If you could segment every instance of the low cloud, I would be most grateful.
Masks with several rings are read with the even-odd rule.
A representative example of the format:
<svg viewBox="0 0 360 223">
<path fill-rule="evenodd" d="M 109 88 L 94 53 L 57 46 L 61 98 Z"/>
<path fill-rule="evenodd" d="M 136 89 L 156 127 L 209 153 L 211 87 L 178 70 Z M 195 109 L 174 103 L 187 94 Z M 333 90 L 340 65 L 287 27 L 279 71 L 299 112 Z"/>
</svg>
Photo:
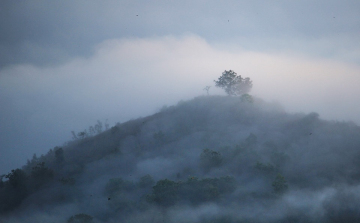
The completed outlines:
<svg viewBox="0 0 360 223">
<path fill-rule="evenodd" d="M 210 94 L 223 94 L 222 90 L 214 88 L 213 80 L 217 79 L 223 71 L 231 69 L 245 77 L 250 77 L 255 85 L 251 93 L 268 101 L 278 101 L 290 112 L 318 112 L 321 118 L 341 120 L 352 120 L 359 123 L 360 106 L 355 103 L 359 101 L 360 89 L 359 66 L 339 61 L 308 58 L 290 53 L 265 53 L 245 50 L 240 48 L 235 49 L 230 45 L 222 45 L 211 44 L 197 35 L 187 35 L 179 38 L 171 36 L 147 38 L 106 40 L 96 48 L 96 52 L 91 58 L 77 58 L 63 65 L 55 67 L 40 67 L 24 64 L 0 70 L 0 99 L 3 105 L 0 111 L 2 119 L 1 142 L 2 153 L 0 171 L 5 172 L 22 164 L 36 152 L 40 154 L 69 139 L 71 130 L 80 131 L 99 120 L 109 119 L 110 125 L 154 113 L 164 105 L 172 105 L 179 101 L 206 94 L 203 87 L 211 85 Z"/>
</svg>

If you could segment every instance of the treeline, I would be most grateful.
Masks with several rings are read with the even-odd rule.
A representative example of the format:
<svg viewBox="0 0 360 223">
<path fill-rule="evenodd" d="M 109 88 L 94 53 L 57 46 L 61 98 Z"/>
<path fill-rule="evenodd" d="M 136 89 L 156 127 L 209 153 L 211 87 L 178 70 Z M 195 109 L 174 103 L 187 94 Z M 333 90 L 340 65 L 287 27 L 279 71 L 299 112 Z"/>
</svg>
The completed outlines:
<svg viewBox="0 0 360 223">
<path fill-rule="evenodd" d="M 73 141 L 74 140 L 83 139 L 89 137 L 102 133 L 104 130 L 103 126 L 105 127 L 105 131 L 109 129 L 109 125 L 106 119 L 104 126 L 103 123 L 101 121 L 97 120 L 97 122 L 95 125 L 91 126 L 90 125 L 88 129 L 84 129 L 84 130 L 77 133 L 74 132 L 76 131 L 71 131 Z"/>
<path fill-rule="evenodd" d="M 228 195 L 235 191 L 243 182 L 238 182 L 234 176 L 228 176 L 209 178 L 200 178 L 193 176 L 184 179 L 185 174 L 179 172 L 173 176 L 179 180 L 162 179 L 155 182 L 152 176 L 148 174 L 142 177 L 135 183 L 124 179 L 120 177 L 110 179 L 104 189 L 104 199 L 108 199 L 110 208 L 116 210 L 135 210 L 145 202 L 149 204 L 153 204 L 164 207 L 168 207 L 177 204 L 183 204 L 196 205 L 207 202 L 218 202 L 226 195 Z M 82 170 L 74 171 L 64 167 L 72 166 L 65 160 L 63 148 L 55 147 L 54 150 L 50 150 L 48 154 L 39 158 L 34 155 L 33 159 L 22 169 L 13 170 L 9 173 L 1 177 L 7 181 L 0 180 L 0 213 L 5 213 L 14 209 L 20 205 L 22 201 L 30 195 L 40 190 L 46 185 L 50 188 L 60 186 L 57 191 L 58 194 L 52 197 L 58 202 L 68 202 L 73 200 L 74 191 L 79 190 L 75 186 L 78 177 L 81 177 Z M 253 133 L 249 135 L 242 146 L 238 145 L 233 148 L 225 148 L 221 148 L 229 153 L 224 155 L 217 151 L 209 149 L 204 149 L 198 156 L 198 165 L 204 174 L 215 168 L 221 168 L 228 162 L 232 162 L 237 159 L 239 161 L 243 159 L 252 160 L 256 154 L 251 148 L 256 142 L 256 137 Z M 289 188 L 286 179 L 279 172 L 279 168 L 269 163 L 265 164 L 258 161 L 250 164 L 250 172 L 256 177 L 273 179 L 268 184 L 268 188 L 272 187 L 272 191 L 269 191 L 268 196 L 275 196 L 283 193 Z M 44 161 L 48 161 L 52 169 L 47 166 Z M 158 133 L 153 136 L 157 139 Z M 82 196 L 81 193 L 76 196 Z"/>
<path fill-rule="evenodd" d="M 71 177 L 64 177 L 63 167 L 65 166 L 64 150 L 60 147 L 55 147 L 54 149 L 50 149 L 48 153 L 37 158 L 36 153 L 31 160 L 28 160 L 26 165 L 21 168 L 13 169 L 10 173 L 2 175 L 0 178 L 0 214 L 11 211 L 18 207 L 24 199 L 33 194 L 44 189 L 45 186 L 52 187 L 58 182 L 64 184 L 74 184 L 75 179 Z"/>
<path fill-rule="evenodd" d="M 251 103 L 235 97 L 208 96 L 198 98 L 169 107 L 153 115 L 119 124 L 105 131 L 98 122 L 93 128 L 101 130 L 101 134 L 96 134 L 92 137 L 75 134 L 78 138 L 68 143 L 62 148 L 56 147 L 40 157 L 34 156 L 23 168 L 14 170 L 2 176 L 0 183 L 0 213 L 9 215 L 18 207 L 29 210 L 25 214 L 31 213 L 45 209 L 51 213 L 51 206 L 63 210 L 57 222 L 119 222 L 121 218 L 126 222 L 177 222 L 169 212 L 184 217 L 186 222 L 216 223 L 231 222 L 354 222 L 360 217 L 358 209 L 360 199 L 357 190 L 360 180 L 359 169 L 360 127 L 352 123 L 323 121 L 317 113 L 303 114 L 288 114 L 275 106 L 267 104 L 256 98 Z M 219 212 L 205 211 L 198 211 L 210 205 Z M 68 205 L 75 208 L 70 210 L 61 208 Z M 198 218 L 188 218 L 188 213 Z M 257 211 L 249 214 L 249 209 Z"/>
<path fill-rule="evenodd" d="M 54 174 L 53 170 L 46 167 L 44 161 L 35 165 L 32 169 L 30 173 L 26 173 L 23 169 L 16 169 L 7 174 L 1 177 L 9 180 L 5 181 L 0 180 L 0 213 L 8 212 L 14 209 L 19 206 L 24 199 L 29 195 L 40 189 L 44 185 L 48 183 L 53 180 Z"/>
</svg>

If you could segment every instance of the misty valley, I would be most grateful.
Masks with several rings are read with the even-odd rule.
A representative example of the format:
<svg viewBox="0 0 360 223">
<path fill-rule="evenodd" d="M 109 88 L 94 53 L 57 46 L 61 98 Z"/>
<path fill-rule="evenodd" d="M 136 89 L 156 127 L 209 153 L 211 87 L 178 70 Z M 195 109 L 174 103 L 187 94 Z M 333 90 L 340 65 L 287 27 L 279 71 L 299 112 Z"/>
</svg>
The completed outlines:
<svg viewBox="0 0 360 223">
<path fill-rule="evenodd" d="M 193 1 L 75 0 L 52 1 L 48 0 L 0 0 L 0 223 L 360 223 L 360 0 L 269 1 L 257 0 Z"/>
<path fill-rule="evenodd" d="M 278 105 L 265 102 L 259 98 L 251 98 L 223 96 L 201 96 L 188 101 L 180 101 L 177 105 L 163 108 L 157 114 L 120 123 L 104 131 L 98 126 L 96 134 L 75 138 L 61 147 L 56 147 L 40 157 L 34 156 L 26 165 L 2 176 L 0 183 L 0 200 L 1 222 L 199 222 L 204 223 L 231 222 L 356 222 L 360 217 L 359 207 L 360 157 L 360 127 L 352 123 L 322 120 L 317 113 L 303 114 L 288 114 Z"/>
</svg>

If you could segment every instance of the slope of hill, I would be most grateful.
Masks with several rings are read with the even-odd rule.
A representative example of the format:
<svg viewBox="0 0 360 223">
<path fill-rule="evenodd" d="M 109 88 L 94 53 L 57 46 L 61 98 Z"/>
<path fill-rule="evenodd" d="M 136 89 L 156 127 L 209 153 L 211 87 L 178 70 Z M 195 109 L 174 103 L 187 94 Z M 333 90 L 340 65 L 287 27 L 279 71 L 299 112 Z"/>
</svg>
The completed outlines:
<svg viewBox="0 0 360 223">
<path fill-rule="evenodd" d="M 352 123 L 321 120 L 318 114 L 288 114 L 278 106 L 266 103 L 259 99 L 250 102 L 237 97 L 209 96 L 198 98 L 169 107 L 154 115 L 125 122 L 95 136 L 73 141 L 61 148 L 57 147 L 40 157 L 35 157 L 25 166 L 6 175 L 0 183 L 0 222 L 172 222 L 355 222 L 360 219 L 360 127 Z"/>
</svg>

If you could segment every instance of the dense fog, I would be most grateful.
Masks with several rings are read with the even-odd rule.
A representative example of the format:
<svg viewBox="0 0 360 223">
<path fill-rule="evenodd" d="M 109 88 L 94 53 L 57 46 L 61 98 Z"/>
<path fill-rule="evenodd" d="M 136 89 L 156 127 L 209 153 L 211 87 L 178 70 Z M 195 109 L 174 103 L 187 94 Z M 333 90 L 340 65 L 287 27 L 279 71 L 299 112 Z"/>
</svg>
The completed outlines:
<svg viewBox="0 0 360 223">
<path fill-rule="evenodd" d="M 360 128 L 360 58 L 359 23 L 360 0 L 273 1 L 249 0 L 200 1 L 186 0 L 182 1 L 102 0 L 23 1 L 1 0 L 0 8 L 0 223 L 42 222 L 77 223 L 153 222 L 212 223 L 358 222 L 360 218 L 359 204 Z M 248 78 L 231 76 L 235 71 Z M 224 69 L 233 69 L 225 72 L 217 79 Z"/>
<path fill-rule="evenodd" d="M 35 155 L 26 165 L 2 176 L 0 187 L 0 222 L 135 222 L 324 222 L 354 222 L 360 218 L 360 186 L 360 127 L 351 122 L 325 121 L 316 113 L 287 113 L 279 104 L 266 102 L 257 97 L 201 96 L 188 101 L 180 101 L 176 106 L 163 107 L 159 113 L 110 126 L 99 122 L 81 132 L 73 132 L 73 140 L 40 156 Z"/>
<path fill-rule="evenodd" d="M 350 0 L 279 1 L 245 0 L 201 1 L 187 0 L 182 1 L 106 0 L 73 0 L 51 1 L 46 0 L 24 1 L 1 0 L 0 8 L 0 172 L 8 172 L 24 163 L 33 153 L 42 154 L 69 139 L 71 130 L 78 131 L 99 119 L 110 124 L 152 114 L 165 104 L 171 105 L 180 100 L 188 100 L 204 93 L 203 88 L 209 85 L 225 69 L 233 69 L 241 75 L 250 76 L 255 84 L 252 94 L 267 101 L 275 100 L 281 103 L 287 111 L 308 113 L 316 110 L 323 119 L 353 121 L 360 125 L 360 104 L 355 102 L 360 100 L 360 57 L 359 22 L 360 0 Z M 211 87 L 210 94 L 219 94 Z"/>
</svg>

